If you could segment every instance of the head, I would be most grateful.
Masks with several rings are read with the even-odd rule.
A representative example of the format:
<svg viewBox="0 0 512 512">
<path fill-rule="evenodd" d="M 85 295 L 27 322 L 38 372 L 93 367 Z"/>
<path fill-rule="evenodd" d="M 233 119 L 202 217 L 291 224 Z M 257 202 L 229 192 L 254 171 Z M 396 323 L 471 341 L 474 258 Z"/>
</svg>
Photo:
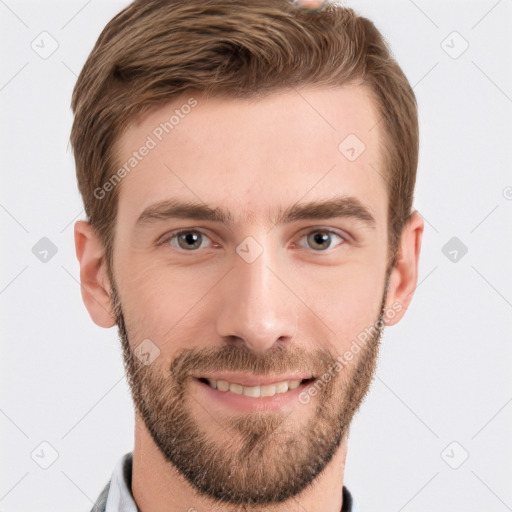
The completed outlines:
<svg viewBox="0 0 512 512">
<path fill-rule="evenodd" d="M 202 494 L 218 501 L 259 505 L 282 502 L 304 490 L 334 457 L 372 381 L 383 327 L 400 321 L 415 291 L 423 222 L 412 206 L 418 156 L 418 124 L 414 92 L 373 23 L 347 8 L 332 5 L 318 13 L 296 9 L 289 0 L 146 1 L 135 1 L 106 24 L 79 77 L 71 100 L 75 117 L 71 139 L 87 220 L 75 224 L 76 253 L 80 261 L 83 299 L 94 321 L 102 327 L 118 326 L 127 374 L 138 416 L 164 457 Z M 217 400 L 205 378 L 227 372 L 266 377 L 301 374 L 303 382 L 293 392 L 294 399 L 275 409 L 254 406 L 244 409 Z"/>
</svg>

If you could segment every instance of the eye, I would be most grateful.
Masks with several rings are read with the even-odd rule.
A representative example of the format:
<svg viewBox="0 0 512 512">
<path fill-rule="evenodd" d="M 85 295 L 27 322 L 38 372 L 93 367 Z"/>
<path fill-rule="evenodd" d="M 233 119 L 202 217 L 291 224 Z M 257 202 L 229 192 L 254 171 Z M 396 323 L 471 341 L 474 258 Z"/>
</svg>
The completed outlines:
<svg viewBox="0 0 512 512">
<path fill-rule="evenodd" d="M 160 241 L 160 244 L 165 244 L 169 243 L 173 248 L 180 249 L 187 251 L 193 251 L 198 248 L 201 248 L 202 243 L 205 239 L 210 241 L 209 237 L 202 232 L 197 230 L 180 230 L 182 231 L 172 232 L 165 236 L 165 238 Z"/>
<path fill-rule="evenodd" d="M 347 240 L 345 238 L 333 231 L 325 229 L 317 229 L 310 232 L 303 236 L 301 240 L 305 238 L 307 242 L 311 247 L 315 249 L 320 249 L 315 252 L 325 252 L 325 250 L 331 248 L 333 245 L 333 236 L 343 241 L 337 245 L 345 244 Z"/>
<path fill-rule="evenodd" d="M 193 252 L 197 249 L 209 247 L 202 244 L 207 240 L 211 240 L 206 234 L 199 230 L 188 229 L 176 231 L 169 233 L 159 242 L 159 245 L 169 244 L 172 247 L 178 250 Z M 341 241 L 336 245 L 342 245 L 346 243 L 348 239 L 333 231 L 326 229 L 316 229 L 302 236 L 301 240 L 306 239 L 306 243 L 317 252 L 326 252 L 326 250 L 334 246 L 333 236 Z"/>
</svg>

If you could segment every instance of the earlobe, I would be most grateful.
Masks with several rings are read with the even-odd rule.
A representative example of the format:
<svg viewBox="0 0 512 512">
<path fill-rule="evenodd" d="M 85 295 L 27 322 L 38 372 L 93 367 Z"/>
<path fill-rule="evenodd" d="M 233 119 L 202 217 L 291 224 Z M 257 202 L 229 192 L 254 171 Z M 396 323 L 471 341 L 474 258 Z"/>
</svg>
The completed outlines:
<svg viewBox="0 0 512 512">
<path fill-rule="evenodd" d="M 104 248 L 99 238 L 89 222 L 85 221 L 77 221 L 74 226 L 74 234 L 76 255 L 80 265 L 80 273 L 81 293 L 83 301 L 93 321 L 100 327 L 109 328 L 116 324 L 115 316 L 113 314 L 110 296 L 111 290 L 107 272 L 107 265 Z"/>
<path fill-rule="evenodd" d="M 390 275 L 389 286 L 386 304 L 386 310 L 393 311 L 393 314 L 384 314 L 384 324 L 388 326 L 394 325 L 398 323 L 404 315 L 412 299 L 417 284 L 419 260 L 424 223 L 423 218 L 415 210 L 404 226 L 395 263 Z"/>
</svg>

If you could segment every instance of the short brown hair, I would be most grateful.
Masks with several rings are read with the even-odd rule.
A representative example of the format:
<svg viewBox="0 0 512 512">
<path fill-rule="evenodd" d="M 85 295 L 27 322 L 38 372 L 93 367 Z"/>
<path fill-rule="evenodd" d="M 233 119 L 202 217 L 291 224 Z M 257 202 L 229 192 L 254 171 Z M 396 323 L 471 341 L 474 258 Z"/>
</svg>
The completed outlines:
<svg viewBox="0 0 512 512">
<path fill-rule="evenodd" d="M 112 253 L 119 187 L 99 199 L 95 193 L 117 170 L 116 143 L 127 126 L 145 112 L 169 101 L 188 90 L 229 97 L 250 97 L 301 85 L 336 86 L 359 84 L 367 86 L 377 108 L 383 169 L 375 169 L 386 181 L 389 199 L 388 220 L 388 259 L 393 264 L 403 225 L 411 214 L 418 158 L 419 140 L 416 98 L 406 77 L 393 57 L 386 41 L 372 22 L 348 8 L 332 4 L 322 12 L 308 13 L 295 8 L 289 0 L 136 0 L 115 16 L 102 31 L 78 78 L 72 97 L 74 120 L 70 138 L 75 158 L 77 179 L 87 218 L 104 244 L 108 265 L 112 264 Z"/>
</svg>

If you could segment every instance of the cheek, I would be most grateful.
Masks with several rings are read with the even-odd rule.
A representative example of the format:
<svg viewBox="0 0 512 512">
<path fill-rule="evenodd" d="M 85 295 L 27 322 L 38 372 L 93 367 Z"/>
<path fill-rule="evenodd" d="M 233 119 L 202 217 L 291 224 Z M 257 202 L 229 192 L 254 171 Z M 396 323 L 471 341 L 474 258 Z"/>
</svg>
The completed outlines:
<svg viewBox="0 0 512 512">
<path fill-rule="evenodd" d="M 124 271 L 120 272 L 119 286 L 125 320 L 132 344 L 136 345 L 145 339 L 149 338 L 164 351 L 169 351 L 167 342 L 197 323 L 197 316 L 201 300 L 218 279 L 217 274 L 211 270 L 208 275 L 191 267 L 171 267 L 159 258 L 144 257 L 144 261 L 133 258 L 125 267 Z"/>
<path fill-rule="evenodd" d="M 296 282 L 297 294 L 303 301 L 317 316 L 308 317 L 313 322 L 321 320 L 330 330 L 342 350 L 345 344 L 367 328 L 375 324 L 380 312 L 384 290 L 384 268 L 375 264 L 376 259 L 372 265 L 361 262 L 356 262 L 338 267 L 322 268 L 317 268 L 309 273 L 303 272 Z"/>
</svg>

